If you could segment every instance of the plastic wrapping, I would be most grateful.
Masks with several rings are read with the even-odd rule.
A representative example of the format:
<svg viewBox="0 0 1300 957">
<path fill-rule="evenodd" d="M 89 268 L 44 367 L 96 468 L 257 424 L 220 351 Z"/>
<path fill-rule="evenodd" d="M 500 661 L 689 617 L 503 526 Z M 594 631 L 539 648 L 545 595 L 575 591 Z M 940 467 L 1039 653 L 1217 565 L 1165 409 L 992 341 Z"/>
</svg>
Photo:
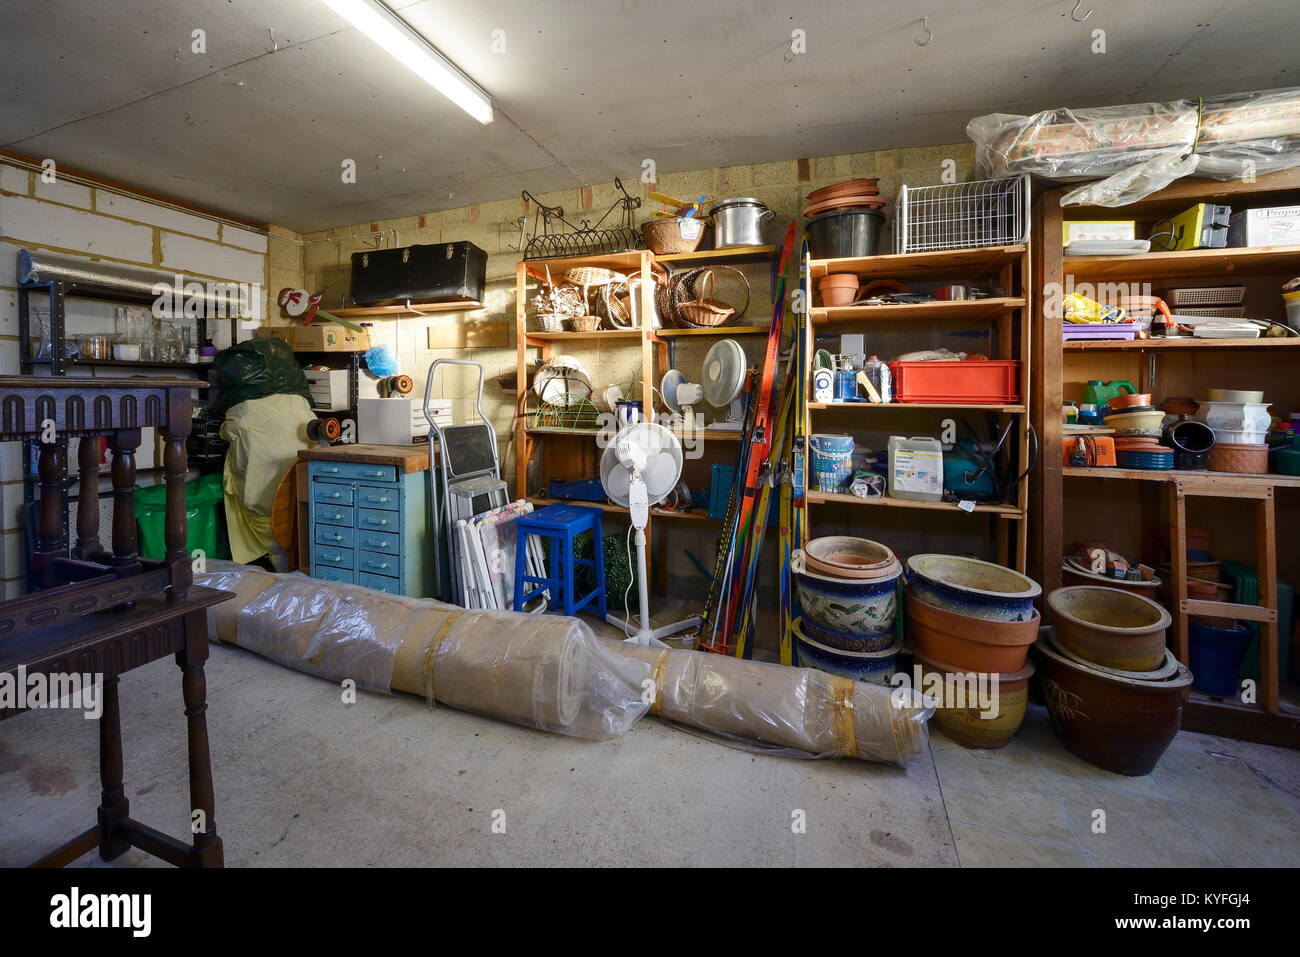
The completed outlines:
<svg viewBox="0 0 1300 957">
<path fill-rule="evenodd" d="M 300 395 L 310 404 L 312 400 L 311 390 L 301 366 L 290 347 L 282 339 L 268 338 L 250 340 L 238 343 L 218 353 L 214 360 L 214 369 L 219 390 L 219 409 L 224 410 L 247 400 L 282 394 Z"/>
<path fill-rule="evenodd" d="M 650 711 L 666 720 L 717 735 L 733 745 L 803 757 L 846 757 L 901 766 L 928 752 L 927 722 L 933 713 L 916 692 L 836 677 L 817 670 L 746 660 L 695 651 L 659 649 L 606 640 L 615 651 L 651 665 L 656 695 Z"/>
<path fill-rule="evenodd" d="M 469 610 L 427 599 L 414 599 L 353 585 L 331 583 L 298 574 L 274 574 L 228 562 L 209 562 L 207 572 L 194 576 L 197 583 L 234 592 L 235 597 L 209 610 L 210 629 L 218 640 L 245 648 L 297 670 L 335 681 L 351 678 L 360 686 L 380 692 L 402 691 L 534 728 L 596 740 L 622 736 L 648 709 L 642 687 L 651 674 L 650 666 L 617 653 L 596 638 L 586 624 L 574 618 Z"/>
<path fill-rule="evenodd" d="M 1063 196 L 1062 205 L 1120 206 L 1140 200 L 1181 177 L 1192 175 L 1224 180 L 1255 176 L 1300 165 L 1300 89 L 1280 89 L 1213 97 L 1075 110 L 1058 108 L 1029 116 L 990 114 L 974 118 L 967 124 L 967 134 L 976 145 L 977 168 L 985 175 L 1001 178 L 1027 173 L 1062 182 L 1102 179 Z"/>
</svg>

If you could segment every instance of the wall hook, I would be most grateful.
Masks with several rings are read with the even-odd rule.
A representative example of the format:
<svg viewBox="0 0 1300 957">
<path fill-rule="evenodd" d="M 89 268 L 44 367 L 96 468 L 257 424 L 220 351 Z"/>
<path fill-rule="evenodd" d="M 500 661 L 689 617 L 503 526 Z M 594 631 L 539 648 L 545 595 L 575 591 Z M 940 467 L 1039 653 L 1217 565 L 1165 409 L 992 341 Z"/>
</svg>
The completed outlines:
<svg viewBox="0 0 1300 957">
<path fill-rule="evenodd" d="M 928 17 L 924 17 L 922 21 L 923 27 L 928 37 L 924 41 L 917 39 L 913 39 L 916 45 L 924 47 L 929 45 L 932 41 L 934 37 L 934 33 L 930 28 L 928 22 Z"/>
<path fill-rule="evenodd" d="M 796 54 L 794 52 L 794 40 L 792 39 L 788 45 L 787 49 L 784 54 L 784 62 L 789 63 L 793 60 Z"/>
<path fill-rule="evenodd" d="M 1074 6 L 1070 15 L 1072 20 L 1076 22 L 1083 22 L 1090 17 L 1093 11 L 1091 7 L 1082 17 L 1076 15 L 1081 7 L 1082 0 L 1075 0 Z"/>
<path fill-rule="evenodd" d="M 272 54 L 278 51 L 278 41 L 276 40 L 273 28 L 268 27 L 268 31 L 269 37 L 272 43 L 272 47 L 266 50 L 266 52 Z"/>
</svg>

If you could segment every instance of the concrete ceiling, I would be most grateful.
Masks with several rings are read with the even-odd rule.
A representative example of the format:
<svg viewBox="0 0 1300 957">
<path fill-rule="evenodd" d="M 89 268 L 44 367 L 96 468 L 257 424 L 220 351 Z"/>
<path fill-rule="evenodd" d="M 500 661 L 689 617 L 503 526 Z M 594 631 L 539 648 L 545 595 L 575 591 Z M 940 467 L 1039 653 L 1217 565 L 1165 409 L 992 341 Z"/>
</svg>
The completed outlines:
<svg viewBox="0 0 1300 957">
<path fill-rule="evenodd" d="M 0 43 L 0 147 L 244 218 L 307 231 L 545 191 L 638 176 L 647 157 L 663 172 L 965 140 L 965 122 L 973 115 L 1154 100 L 1300 85 L 1300 23 L 1293 0 L 1091 0 L 1086 22 L 1071 21 L 1072 0 L 803 0 L 478 0 L 389 0 L 393 7 L 493 96 L 496 120 L 484 127 L 466 115 L 316 0 L 8 0 Z M 784 56 L 794 28 L 805 30 L 808 51 L 787 61 Z M 191 31 L 206 30 L 207 53 L 191 53 Z M 357 162 L 357 183 L 342 183 L 340 163 Z M 1106 53 L 1092 53 L 1092 30 L 1105 29 Z M 505 53 L 491 51 L 493 30 L 505 30 Z M 920 47 L 922 15 L 928 16 L 934 40 Z"/>
</svg>

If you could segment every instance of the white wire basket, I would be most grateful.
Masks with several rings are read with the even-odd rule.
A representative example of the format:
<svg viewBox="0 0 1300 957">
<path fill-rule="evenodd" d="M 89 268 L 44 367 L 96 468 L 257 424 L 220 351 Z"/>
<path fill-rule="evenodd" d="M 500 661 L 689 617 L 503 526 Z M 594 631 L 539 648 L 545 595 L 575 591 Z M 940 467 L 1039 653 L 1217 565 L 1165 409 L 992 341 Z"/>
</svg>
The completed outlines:
<svg viewBox="0 0 1300 957">
<path fill-rule="evenodd" d="M 1030 182 L 1028 174 L 1015 177 L 927 187 L 901 187 L 896 201 L 893 228 L 895 253 L 909 253 L 1024 244 L 1029 239 Z"/>
</svg>

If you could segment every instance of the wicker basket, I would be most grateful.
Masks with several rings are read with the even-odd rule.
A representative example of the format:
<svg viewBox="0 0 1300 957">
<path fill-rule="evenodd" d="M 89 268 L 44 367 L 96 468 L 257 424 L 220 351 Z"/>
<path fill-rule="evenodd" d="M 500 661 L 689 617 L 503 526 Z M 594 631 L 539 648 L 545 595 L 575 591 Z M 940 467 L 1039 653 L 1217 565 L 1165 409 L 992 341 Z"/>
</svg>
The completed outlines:
<svg viewBox="0 0 1300 957">
<path fill-rule="evenodd" d="M 574 317 L 571 322 L 574 331 L 581 332 L 594 332 L 599 329 L 601 322 L 601 317 L 594 315 L 585 315 Z"/>
<path fill-rule="evenodd" d="M 1251 474 L 1266 474 L 1268 470 L 1268 446 L 1263 444 L 1257 445 L 1246 444 L 1216 443 L 1208 452 L 1208 467 L 1209 471 Z"/>
<path fill-rule="evenodd" d="M 681 325 L 697 328 L 712 328 L 728 324 L 743 314 L 749 306 L 751 291 L 747 280 L 740 270 L 727 266 L 691 269 L 674 275 L 669 281 L 668 296 L 672 319 Z M 721 271 L 738 279 L 744 291 L 744 302 L 737 308 L 726 301 L 713 297 L 716 271 Z"/>
<path fill-rule="evenodd" d="M 641 224 L 641 228 L 643 237 L 648 248 L 657 255 L 667 255 L 694 252 L 700 245 L 703 239 L 706 222 L 700 219 L 671 218 L 649 219 Z M 700 227 L 694 239 L 683 238 L 682 227 L 683 222 L 696 224 Z"/>
<path fill-rule="evenodd" d="M 562 332 L 564 328 L 564 322 L 568 317 L 558 313 L 540 313 L 536 315 L 536 320 L 541 332 L 552 333 Z"/>
</svg>

